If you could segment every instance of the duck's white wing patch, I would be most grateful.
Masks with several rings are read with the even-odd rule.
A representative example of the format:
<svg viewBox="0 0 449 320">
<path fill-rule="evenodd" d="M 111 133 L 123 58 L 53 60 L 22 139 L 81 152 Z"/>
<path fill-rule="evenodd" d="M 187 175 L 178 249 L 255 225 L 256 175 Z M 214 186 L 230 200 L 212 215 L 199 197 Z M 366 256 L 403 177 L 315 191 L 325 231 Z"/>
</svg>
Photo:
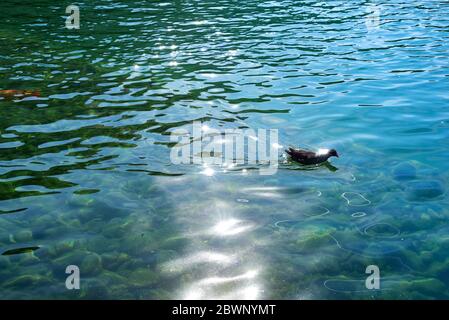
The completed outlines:
<svg viewBox="0 0 449 320">
<path fill-rule="evenodd" d="M 318 149 L 317 154 L 318 155 L 325 155 L 329 153 L 331 151 L 328 149 Z"/>
</svg>

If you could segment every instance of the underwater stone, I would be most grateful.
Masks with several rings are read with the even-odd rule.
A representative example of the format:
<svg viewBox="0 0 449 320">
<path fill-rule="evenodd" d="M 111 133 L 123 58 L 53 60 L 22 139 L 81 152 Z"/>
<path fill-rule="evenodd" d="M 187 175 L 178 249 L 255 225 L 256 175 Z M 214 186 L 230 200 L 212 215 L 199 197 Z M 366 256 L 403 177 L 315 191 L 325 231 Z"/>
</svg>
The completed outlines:
<svg viewBox="0 0 449 320">
<path fill-rule="evenodd" d="M 129 272 L 129 270 L 134 270 L 143 267 L 144 264 L 140 258 L 133 257 L 132 259 L 128 260 L 121 265 L 120 266 L 117 272 Z"/>
<path fill-rule="evenodd" d="M 153 184 L 148 188 L 148 192 L 157 194 L 162 195 L 166 192 L 163 186 L 157 184 Z"/>
<path fill-rule="evenodd" d="M 308 217 L 318 217 L 326 215 L 330 213 L 329 209 L 326 208 L 326 207 L 318 205 L 313 205 L 303 209 L 304 211 L 304 215 Z"/>
<path fill-rule="evenodd" d="M 297 229 L 297 236 L 296 241 L 290 242 L 295 245 L 291 249 L 296 251 L 299 250 L 301 251 L 314 250 L 317 248 L 324 246 L 330 243 L 333 245 L 334 241 L 330 235 L 334 230 L 333 228 L 328 228 L 324 229 L 319 226 L 309 224 L 303 226 L 299 229 Z"/>
<path fill-rule="evenodd" d="M 50 247 L 44 246 L 37 250 L 35 252 L 35 256 L 40 259 L 50 259 L 51 255 Z"/>
<path fill-rule="evenodd" d="M 11 263 L 10 262 L 9 257 L 4 256 L 0 256 L 0 269 L 4 269 L 10 266 Z"/>
<path fill-rule="evenodd" d="M 129 281 L 134 285 L 139 286 L 144 286 L 151 285 L 157 282 L 158 278 L 157 274 L 149 269 L 140 268 L 130 273 L 128 277 Z"/>
<path fill-rule="evenodd" d="M 9 233 L 7 229 L 4 229 L 0 227 L 0 244 L 6 244 L 10 243 L 10 238 Z"/>
<path fill-rule="evenodd" d="M 125 253 L 113 252 L 115 253 L 106 253 L 101 255 L 101 257 L 103 264 L 104 268 L 111 270 L 115 270 L 116 269 L 122 264 L 126 262 L 126 261 L 130 259 L 130 257 Z"/>
<path fill-rule="evenodd" d="M 124 238 L 123 237 L 122 248 L 128 252 L 141 254 L 154 250 L 155 246 L 159 244 L 153 239 L 153 238 L 150 233 L 148 236 L 143 236 L 140 234 L 133 234 L 128 236 Z"/>
<path fill-rule="evenodd" d="M 101 258 L 98 254 L 94 253 L 90 253 L 84 258 L 82 263 L 80 267 L 80 272 L 85 274 L 90 275 L 98 274 L 102 269 L 102 262 Z"/>
<path fill-rule="evenodd" d="M 170 300 L 170 298 L 173 298 L 171 294 L 167 291 L 159 288 L 155 289 L 148 289 L 144 291 L 143 290 L 139 292 L 139 297 L 136 298 L 141 299 L 148 299 L 150 296 L 152 300 Z"/>
<path fill-rule="evenodd" d="M 34 253 L 23 254 L 22 256 L 19 263 L 21 264 L 19 265 L 32 265 L 38 263 L 39 263 L 40 259 L 34 255 Z"/>
<path fill-rule="evenodd" d="M 156 254 L 156 263 L 158 264 L 162 264 L 175 259 L 179 256 L 177 252 L 173 250 L 158 250 Z"/>
<path fill-rule="evenodd" d="M 414 292 L 435 297 L 444 298 L 441 296 L 447 297 L 446 288 L 443 282 L 437 279 L 433 278 L 426 278 L 422 279 L 419 279 L 405 282 L 401 282 L 398 287 L 398 291 L 409 292 Z"/>
<path fill-rule="evenodd" d="M 430 266 L 429 272 L 430 274 L 434 274 L 438 276 L 438 278 L 443 279 L 448 279 L 449 277 L 449 258 L 448 258 L 442 262 L 437 262 L 433 261 L 433 263 L 430 263 L 431 267 Z"/>
<path fill-rule="evenodd" d="M 406 189 L 407 193 L 407 199 L 410 201 L 417 201 L 430 200 L 438 197 L 444 194 L 444 190 L 440 182 L 432 180 L 427 181 L 421 181 L 411 182 L 408 184 Z"/>
<path fill-rule="evenodd" d="M 104 226 L 104 222 L 102 219 L 98 218 L 94 218 L 85 223 L 84 222 L 83 227 L 88 230 L 93 230 L 97 231 L 102 230 Z"/>
<path fill-rule="evenodd" d="M 120 238 L 126 235 L 130 228 L 130 222 L 128 221 L 124 223 L 123 222 L 124 220 L 120 218 L 113 218 L 107 225 L 103 230 L 103 235 L 108 238 Z"/>
<path fill-rule="evenodd" d="M 38 275 L 23 275 L 16 278 L 5 283 L 5 287 L 11 287 L 23 289 L 23 287 L 30 286 L 43 286 L 47 285 L 51 283 L 51 281 L 49 278 Z"/>
<path fill-rule="evenodd" d="M 375 223 L 365 227 L 364 232 L 364 234 L 371 237 L 384 238 L 391 238 L 395 237 L 400 234 L 400 230 L 396 227 L 387 223 Z"/>
<path fill-rule="evenodd" d="M 101 235 L 92 239 L 90 239 L 80 246 L 83 248 L 88 251 L 95 252 L 101 251 L 102 252 L 109 252 L 117 250 L 117 248 L 122 247 L 123 243 L 119 241 L 111 241 Z"/>
<path fill-rule="evenodd" d="M 68 205 L 76 207 L 86 207 L 90 206 L 94 204 L 94 199 L 91 198 L 93 197 L 87 196 L 83 196 L 75 195 L 69 200 L 67 201 Z"/>
<path fill-rule="evenodd" d="M 110 286 L 112 284 L 120 284 L 127 283 L 128 281 L 128 279 L 120 274 L 118 273 L 105 270 L 104 269 L 101 275 L 102 280 Z"/>
<path fill-rule="evenodd" d="M 109 285 L 108 288 L 109 295 L 112 297 L 120 297 L 121 300 L 128 300 L 135 299 L 135 297 L 130 291 L 129 285 L 119 284 L 121 285 Z"/>
<path fill-rule="evenodd" d="M 60 257 L 56 259 L 52 260 L 53 265 L 59 269 L 61 270 L 57 270 L 58 273 L 65 272 L 65 268 L 70 265 L 76 265 L 80 266 L 87 254 L 89 254 L 88 252 L 79 250 L 75 250 L 71 252 Z"/>
<path fill-rule="evenodd" d="M 81 222 L 76 218 L 70 218 L 72 219 L 63 220 L 61 219 L 64 225 L 65 225 L 71 228 L 80 228 L 81 226 Z"/>
<path fill-rule="evenodd" d="M 404 248 L 403 248 L 400 253 L 401 259 L 402 260 L 409 266 L 414 269 L 422 269 L 427 263 L 431 263 L 432 253 L 429 251 L 423 251 L 415 252 L 415 251 Z"/>
<path fill-rule="evenodd" d="M 67 233 L 67 227 L 65 226 L 56 226 L 58 227 L 54 227 L 46 229 L 44 232 L 45 237 L 52 238 L 57 238 L 61 236 L 62 235 Z"/>
<path fill-rule="evenodd" d="M 49 254 L 52 256 L 59 256 L 63 254 L 67 253 L 73 250 L 74 246 L 74 241 L 66 241 L 64 242 L 55 244 L 54 246 L 49 249 Z"/>
<path fill-rule="evenodd" d="M 80 221 L 81 224 L 83 224 L 87 222 L 95 217 L 95 212 L 93 208 L 80 208 L 75 210 L 77 210 L 77 217 Z"/>
<path fill-rule="evenodd" d="M 33 224 L 41 228 L 46 229 L 50 227 L 54 227 L 57 226 L 58 222 L 57 221 L 52 215 L 48 214 L 45 215 L 37 217 Z"/>
<path fill-rule="evenodd" d="M 408 163 L 402 163 L 398 165 L 393 169 L 393 176 L 395 180 L 411 180 L 416 178 L 416 168 L 412 165 Z"/>
<path fill-rule="evenodd" d="M 33 237 L 32 231 L 30 230 L 25 230 L 18 232 L 15 236 L 14 234 L 14 239 L 18 242 L 27 242 L 32 241 Z"/>
<path fill-rule="evenodd" d="M 180 236 L 177 236 L 169 238 L 161 243 L 160 248 L 160 249 L 169 250 L 180 250 L 186 247 L 188 243 L 188 239 L 186 237 Z"/>
<path fill-rule="evenodd" d="M 96 281 L 89 281 L 86 290 L 82 293 L 84 293 L 84 297 L 82 297 L 90 300 L 103 299 L 103 300 L 108 298 L 108 289 L 105 284 L 99 281 L 95 280 Z"/>
</svg>

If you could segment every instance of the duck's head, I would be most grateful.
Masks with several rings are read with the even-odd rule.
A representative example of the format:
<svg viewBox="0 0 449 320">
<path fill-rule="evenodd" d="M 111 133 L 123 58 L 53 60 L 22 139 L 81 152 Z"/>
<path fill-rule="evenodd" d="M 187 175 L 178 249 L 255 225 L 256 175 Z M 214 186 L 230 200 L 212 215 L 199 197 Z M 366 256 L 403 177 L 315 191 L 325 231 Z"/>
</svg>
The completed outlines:
<svg viewBox="0 0 449 320">
<path fill-rule="evenodd" d="M 329 150 L 329 154 L 328 152 L 329 157 L 336 156 L 334 157 L 339 157 L 339 156 L 336 150 L 334 149 Z"/>
</svg>

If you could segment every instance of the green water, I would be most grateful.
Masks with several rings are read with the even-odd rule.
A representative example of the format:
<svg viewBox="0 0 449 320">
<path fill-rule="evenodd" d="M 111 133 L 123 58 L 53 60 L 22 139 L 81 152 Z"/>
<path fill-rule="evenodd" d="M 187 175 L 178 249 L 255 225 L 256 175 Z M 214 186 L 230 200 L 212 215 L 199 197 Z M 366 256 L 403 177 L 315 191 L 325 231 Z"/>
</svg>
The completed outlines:
<svg viewBox="0 0 449 320">
<path fill-rule="evenodd" d="M 0 97 L 0 299 L 209 299 L 449 299 L 449 201 L 447 192 L 449 161 L 449 66 L 448 61 L 449 7 L 446 1 L 291 1 L 208 1 L 79 1 L 81 29 L 65 29 L 65 9 L 71 2 L 39 0 L 31 2 L 4 0 L 0 5 L 0 90 L 37 90 L 41 96 Z M 238 166 L 229 172 L 215 166 L 214 174 L 204 175 L 201 165 L 174 165 L 170 159 L 170 133 L 179 128 L 189 128 L 193 121 L 201 121 L 211 128 L 278 128 L 280 145 L 336 148 L 341 156 L 331 160 L 333 167 L 306 168 L 283 162 L 275 175 L 260 176 L 257 166 Z M 80 290 L 66 290 L 66 266 L 77 265 L 81 272 Z M 381 279 L 379 291 L 365 288 L 367 265 L 379 266 Z M 379 25 L 371 25 L 367 20 L 372 4 L 379 8 Z"/>
</svg>

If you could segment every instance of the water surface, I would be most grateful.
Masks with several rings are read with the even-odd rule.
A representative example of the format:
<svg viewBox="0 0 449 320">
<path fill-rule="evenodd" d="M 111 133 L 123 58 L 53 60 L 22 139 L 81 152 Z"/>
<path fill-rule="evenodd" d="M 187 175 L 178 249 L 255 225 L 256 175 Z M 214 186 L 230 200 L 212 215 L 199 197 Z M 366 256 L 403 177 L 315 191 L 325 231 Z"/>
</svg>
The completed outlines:
<svg viewBox="0 0 449 320">
<path fill-rule="evenodd" d="M 448 147 L 449 129 L 448 2 L 432 0 L 408 1 L 231 1 L 227 0 L 169 1 L 80 1 L 81 29 L 65 29 L 65 9 L 70 1 L 2 1 L 0 15 L 0 90 L 39 90 L 40 96 L 0 97 L 0 299 L 98 299 L 445 299 L 449 298 Z M 331 162 L 337 170 L 321 167 L 308 170 L 292 163 L 283 163 L 275 175 L 261 176 L 256 167 L 214 168 L 213 174 L 204 175 L 200 165 L 174 165 L 170 160 L 170 133 L 179 128 L 189 128 L 194 120 L 213 128 L 278 128 L 280 145 L 336 148 L 341 156 Z M 65 267 L 76 264 L 81 269 L 81 290 L 65 289 Z M 381 290 L 366 290 L 366 266 L 377 265 L 381 273 Z M 369 10 L 374 4 L 379 10 L 379 25 L 369 24 Z"/>
</svg>

